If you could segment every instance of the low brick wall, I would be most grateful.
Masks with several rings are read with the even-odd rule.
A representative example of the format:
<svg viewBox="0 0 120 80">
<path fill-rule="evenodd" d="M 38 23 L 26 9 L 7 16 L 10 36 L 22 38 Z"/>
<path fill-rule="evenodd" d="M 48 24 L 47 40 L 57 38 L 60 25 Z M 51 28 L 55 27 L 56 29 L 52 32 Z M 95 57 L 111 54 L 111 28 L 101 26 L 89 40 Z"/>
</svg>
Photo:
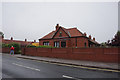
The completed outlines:
<svg viewBox="0 0 120 80">
<path fill-rule="evenodd" d="M 61 58 L 65 59 L 80 60 L 92 61 L 105 62 L 113 62 L 118 63 L 119 59 L 118 61 L 118 58 L 120 54 L 119 55 L 120 51 L 119 53 L 120 48 L 23 48 L 22 51 L 22 53 L 26 55 L 37 56 L 46 57 Z"/>
<path fill-rule="evenodd" d="M 2 48 L 2 53 L 10 53 L 10 48 Z"/>
</svg>

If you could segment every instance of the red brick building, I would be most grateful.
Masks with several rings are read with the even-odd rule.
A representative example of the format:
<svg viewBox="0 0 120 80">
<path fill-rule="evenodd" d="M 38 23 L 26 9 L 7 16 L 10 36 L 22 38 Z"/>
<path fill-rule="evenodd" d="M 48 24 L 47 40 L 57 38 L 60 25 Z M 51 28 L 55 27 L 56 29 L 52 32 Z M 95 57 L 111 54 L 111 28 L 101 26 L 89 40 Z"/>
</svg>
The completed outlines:
<svg viewBox="0 0 120 80">
<path fill-rule="evenodd" d="M 8 39 L 4 39 L 4 37 L 2 37 L 2 43 L 9 44 L 15 42 L 13 43 L 17 43 L 21 45 L 22 46 L 26 46 L 32 44 L 34 42 L 27 41 L 27 39 L 24 40 L 26 41 L 15 40 L 14 41 L 12 36 L 10 40 Z"/>
<path fill-rule="evenodd" d="M 91 39 L 91 35 L 89 35 L 89 37 L 87 37 L 85 32 L 84 34 L 81 32 L 76 28 L 71 28 L 67 29 L 63 27 L 59 26 L 59 24 L 56 25 L 56 30 L 51 32 L 40 39 L 39 40 L 39 45 L 47 45 L 55 47 L 89 47 L 98 46 L 99 45 L 95 40 L 95 38 Z"/>
</svg>

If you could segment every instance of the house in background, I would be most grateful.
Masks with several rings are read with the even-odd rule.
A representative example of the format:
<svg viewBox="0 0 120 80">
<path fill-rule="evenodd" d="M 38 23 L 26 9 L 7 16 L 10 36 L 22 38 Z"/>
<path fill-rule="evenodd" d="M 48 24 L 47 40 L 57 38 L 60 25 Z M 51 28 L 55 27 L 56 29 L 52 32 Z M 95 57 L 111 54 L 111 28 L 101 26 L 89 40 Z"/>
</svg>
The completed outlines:
<svg viewBox="0 0 120 80">
<path fill-rule="evenodd" d="M 36 43 L 35 39 L 34 42 L 30 41 L 26 41 L 28 40 L 26 38 L 25 41 L 15 40 L 14 41 L 12 36 L 11 39 L 4 39 L 4 37 L 2 37 L 2 43 L 8 44 L 12 43 L 16 43 L 20 44 L 21 47 L 24 47 L 28 45 L 33 45 L 31 44 Z"/>
<path fill-rule="evenodd" d="M 39 42 L 38 41 L 37 43 L 35 39 L 33 43 L 32 41 L 32 45 L 37 46 L 39 46 Z"/>
<path fill-rule="evenodd" d="M 39 40 L 39 45 L 46 45 L 54 47 L 58 47 L 62 48 L 67 47 L 78 47 L 76 48 L 81 47 L 92 47 L 99 46 L 99 43 L 95 41 L 95 38 L 92 39 L 90 34 L 89 37 L 87 37 L 85 32 L 84 34 L 81 32 L 76 28 L 71 28 L 67 29 L 63 27 L 59 26 L 59 24 L 58 24 L 54 27 L 56 27 L 56 30 L 53 31 L 46 35 L 40 39 Z"/>
</svg>

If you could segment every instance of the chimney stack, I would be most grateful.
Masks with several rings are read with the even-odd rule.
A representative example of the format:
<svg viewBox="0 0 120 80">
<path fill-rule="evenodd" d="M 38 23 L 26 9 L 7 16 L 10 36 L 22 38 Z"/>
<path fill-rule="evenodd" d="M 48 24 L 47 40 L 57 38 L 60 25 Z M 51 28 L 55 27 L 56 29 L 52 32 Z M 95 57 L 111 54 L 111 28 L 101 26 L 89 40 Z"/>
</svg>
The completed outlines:
<svg viewBox="0 0 120 80">
<path fill-rule="evenodd" d="M 2 35 L 2 39 L 4 39 L 4 35 Z"/>
<path fill-rule="evenodd" d="M 89 39 L 91 39 L 91 35 L 89 35 Z"/>
<path fill-rule="evenodd" d="M 95 41 L 95 38 L 92 39 Z"/>
<path fill-rule="evenodd" d="M 33 41 L 36 42 L 36 40 Z"/>
<path fill-rule="evenodd" d="M 25 42 L 27 42 L 27 39 L 25 39 Z"/>
<path fill-rule="evenodd" d="M 84 36 L 87 36 L 86 32 L 85 31 Z"/>
<path fill-rule="evenodd" d="M 13 40 L 13 37 L 11 37 L 11 40 Z"/>
<path fill-rule="evenodd" d="M 56 31 L 59 27 L 59 24 L 56 25 Z"/>
</svg>

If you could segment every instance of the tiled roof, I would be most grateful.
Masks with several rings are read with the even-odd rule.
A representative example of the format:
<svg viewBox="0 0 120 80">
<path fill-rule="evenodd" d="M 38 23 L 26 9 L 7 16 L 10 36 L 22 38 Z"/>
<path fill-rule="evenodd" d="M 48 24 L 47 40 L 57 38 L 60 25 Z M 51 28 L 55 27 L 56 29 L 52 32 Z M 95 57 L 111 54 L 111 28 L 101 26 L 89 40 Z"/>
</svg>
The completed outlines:
<svg viewBox="0 0 120 80">
<path fill-rule="evenodd" d="M 91 39 L 90 40 L 91 42 L 96 44 L 100 44 L 99 43 Z"/>
<path fill-rule="evenodd" d="M 63 27 L 59 26 L 57 30 L 51 32 L 40 39 L 38 40 L 47 39 L 52 39 L 60 28 L 62 28 L 65 32 L 65 34 L 66 32 L 69 37 L 75 37 L 86 36 L 76 28 L 71 28 L 67 29 Z M 97 44 L 100 44 L 94 40 L 88 38 L 90 42 Z"/>
<path fill-rule="evenodd" d="M 31 44 L 33 42 L 27 42 L 29 41 L 25 42 L 25 41 L 13 40 L 4 39 L 2 42 L 5 43 L 9 44 L 9 43 L 13 42 L 21 44 Z"/>
<path fill-rule="evenodd" d="M 40 39 L 45 39 L 52 38 L 55 33 L 55 31 L 53 31 L 43 37 Z"/>
<path fill-rule="evenodd" d="M 67 29 L 63 27 L 61 27 L 70 37 L 80 36 L 84 35 L 76 28 L 71 28 Z M 48 39 L 52 38 L 57 31 L 53 31 L 43 37 L 40 39 Z"/>
<path fill-rule="evenodd" d="M 76 28 L 69 28 L 71 29 L 67 29 L 67 30 L 70 34 L 71 37 L 80 36 L 84 35 Z"/>
</svg>

